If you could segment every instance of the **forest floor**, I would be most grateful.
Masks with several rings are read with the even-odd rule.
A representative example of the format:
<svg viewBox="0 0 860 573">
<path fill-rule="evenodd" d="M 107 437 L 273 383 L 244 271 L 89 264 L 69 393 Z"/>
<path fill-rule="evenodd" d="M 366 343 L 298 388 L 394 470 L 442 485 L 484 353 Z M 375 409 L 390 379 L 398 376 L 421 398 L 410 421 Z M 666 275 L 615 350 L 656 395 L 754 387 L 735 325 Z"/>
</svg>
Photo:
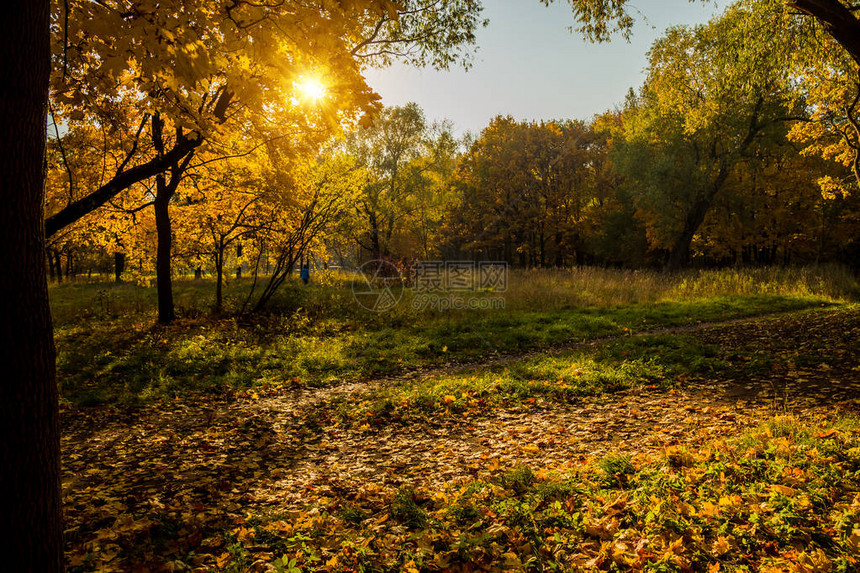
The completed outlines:
<svg viewBox="0 0 860 573">
<path fill-rule="evenodd" d="M 68 560 L 72 571 L 543 570 L 552 568 L 686 570 L 850 571 L 859 566 L 860 517 L 860 309 L 851 306 L 639 333 L 408 373 L 320 387 L 272 387 L 163 400 L 136 408 L 66 406 L 62 411 L 63 485 Z"/>
</svg>

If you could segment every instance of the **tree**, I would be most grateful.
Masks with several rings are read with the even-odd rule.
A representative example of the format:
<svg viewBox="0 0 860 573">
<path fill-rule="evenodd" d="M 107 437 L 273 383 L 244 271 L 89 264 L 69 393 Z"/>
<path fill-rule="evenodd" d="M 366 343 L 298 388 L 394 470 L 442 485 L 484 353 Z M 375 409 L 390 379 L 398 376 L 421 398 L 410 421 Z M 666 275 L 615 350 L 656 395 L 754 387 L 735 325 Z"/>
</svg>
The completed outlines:
<svg viewBox="0 0 860 573">
<path fill-rule="evenodd" d="M 583 218 L 591 201 L 589 145 L 593 135 L 590 127 L 580 122 L 516 122 L 512 118 L 496 117 L 481 134 L 461 160 L 452 182 L 459 196 L 449 211 L 449 235 L 458 249 L 476 257 L 488 257 L 531 266 L 562 265 L 584 262 Z"/>
<path fill-rule="evenodd" d="M 859 6 L 855 0 L 765 0 L 759 4 L 766 4 L 774 10 L 783 11 L 787 9 L 796 11 L 815 20 L 823 26 L 826 31 L 856 62 L 860 63 L 860 20 L 856 15 Z M 624 37 L 629 37 L 635 21 L 629 10 L 630 0 L 565 0 L 570 4 L 578 24 L 578 30 L 594 41 L 605 41 L 610 39 L 612 34 L 620 32 Z M 540 0 L 547 5 L 555 0 Z"/>
<path fill-rule="evenodd" d="M 231 121 L 267 132 L 281 132 L 292 124 L 315 128 L 334 124 L 360 111 L 374 111 L 377 97 L 366 84 L 361 73 L 365 66 L 403 59 L 411 63 L 445 68 L 458 61 L 467 66 L 482 5 L 477 0 L 458 0 L 442 3 L 425 0 L 411 0 L 396 4 L 387 0 L 367 0 L 321 6 L 294 1 L 266 4 L 236 0 L 221 2 L 173 0 L 163 3 L 73 0 L 56 4 L 53 21 L 56 70 L 53 81 L 57 112 L 65 121 L 87 121 L 115 129 L 122 122 L 129 141 L 125 156 L 112 178 L 51 217 L 46 224 L 49 236 L 100 206 L 130 186 L 168 170 L 207 141 L 218 138 L 221 124 Z M 295 104 L 297 88 L 307 81 L 323 81 L 328 97 L 313 118 L 304 117 L 307 110 Z M 140 147 L 147 121 L 153 116 L 177 136 L 161 151 Z M 136 121 L 119 121 L 134 115 L 138 110 Z"/>
<path fill-rule="evenodd" d="M 429 128 L 422 111 L 416 103 L 410 103 L 404 106 L 385 108 L 371 125 L 359 129 L 351 134 L 347 144 L 348 150 L 369 173 L 366 185 L 361 189 L 355 205 L 356 214 L 361 223 L 354 240 L 369 253 L 372 259 L 381 259 L 391 255 L 392 239 L 417 208 L 417 197 L 426 186 L 425 173 L 433 166 L 427 160 L 434 145 Z"/>
<path fill-rule="evenodd" d="M 793 125 L 790 135 L 792 140 L 806 145 L 805 153 L 819 156 L 841 165 L 846 173 L 840 177 L 828 176 L 820 179 L 819 184 L 825 196 L 833 198 L 838 194 L 845 195 L 855 192 L 860 182 L 860 66 L 819 30 L 812 29 L 805 32 L 811 37 L 810 48 L 794 53 L 792 70 L 797 77 L 809 117 Z"/>
<path fill-rule="evenodd" d="M 297 263 L 306 258 L 315 243 L 321 243 L 325 235 L 340 220 L 346 216 L 356 200 L 356 190 L 364 185 L 365 172 L 353 157 L 338 153 L 325 155 L 296 168 L 288 178 L 277 170 L 271 173 L 267 201 L 275 207 L 276 218 L 269 224 L 267 234 L 260 233 L 257 248 L 258 257 L 253 272 L 254 281 L 245 305 L 252 299 L 259 274 L 259 256 L 264 250 L 275 255 L 272 272 L 253 308 L 254 312 L 263 310 L 293 271 Z"/>
<path fill-rule="evenodd" d="M 838 252 L 838 247 L 851 244 L 850 228 L 856 230 L 856 224 L 852 224 L 847 202 L 823 198 L 815 183 L 829 165 L 819 157 L 804 156 L 785 139 L 774 139 L 758 147 L 755 159 L 738 165 L 720 196 L 716 199 L 692 246 L 693 251 L 706 263 L 723 265 L 727 264 L 762 265 L 789 264 L 800 261 L 822 262 Z"/>
<path fill-rule="evenodd" d="M 429 63 L 441 68 L 468 58 L 481 6 L 474 0 L 459 0 L 443 3 L 415 0 L 397 4 L 385 0 L 319 5 L 292 1 L 270 4 L 233 0 L 225 2 L 174 0 L 163 3 L 73 0 L 58 7 L 54 19 L 57 72 L 54 77 L 54 98 L 58 114 L 67 122 L 82 121 L 114 128 L 129 142 L 113 178 L 52 215 L 45 224 L 49 236 L 107 202 L 126 189 L 149 178 L 156 178 L 154 207 L 158 241 L 156 264 L 160 323 L 174 320 L 171 273 L 172 236 L 169 207 L 196 151 L 205 146 L 210 153 L 226 147 L 237 132 L 262 142 L 283 137 L 284 132 L 319 143 L 345 122 L 376 109 L 378 96 L 367 86 L 361 72 L 365 66 L 399 57 L 420 65 Z M 309 106 L 302 101 L 302 86 L 324 83 L 326 94 Z"/>
<path fill-rule="evenodd" d="M 178 235 L 182 237 L 184 246 L 177 252 L 178 259 L 195 260 L 195 267 L 201 270 L 205 260 L 214 264 L 216 286 L 214 310 L 219 313 L 223 307 L 223 291 L 225 268 L 231 250 L 239 251 L 244 241 L 259 239 L 269 235 L 278 217 L 279 205 L 272 201 L 274 174 L 264 149 L 258 149 L 252 153 L 228 159 L 202 157 L 200 163 L 191 170 L 189 189 L 175 211 Z M 292 166 L 283 165 L 282 169 L 291 173 Z M 242 260 L 237 254 L 237 268 L 241 268 Z"/>
<path fill-rule="evenodd" d="M 645 190 L 645 201 L 652 215 L 652 242 L 667 248 L 666 271 L 676 271 L 688 260 L 693 239 L 715 200 L 738 165 L 752 156 L 756 145 L 764 136 L 783 137 L 786 127 L 782 121 L 793 115 L 793 106 L 790 76 L 764 40 L 775 34 L 768 21 L 757 18 L 755 8 L 739 3 L 708 24 L 692 28 L 680 27 L 671 29 L 651 48 L 648 78 L 639 103 L 626 114 L 626 148 L 618 159 L 627 178 Z"/>
<path fill-rule="evenodd" d="M 49 4 L 47 0 L 35 0 L 7 5 L 0 27 L 0 164 L 3 176 L 0 186 L 5 206 L 0 212 L 0 307 L 3 343 L 0 353 L 0 455 L 4 467 L 0 475 L 0 548 L 6 570 L 50 572 L 63 570 L 60 485 L 58 401 L 55 373 L 55 358 L 45 272 L 45 248 L 42 209 L 48 84 L 50 67 Z"/>
</svg>

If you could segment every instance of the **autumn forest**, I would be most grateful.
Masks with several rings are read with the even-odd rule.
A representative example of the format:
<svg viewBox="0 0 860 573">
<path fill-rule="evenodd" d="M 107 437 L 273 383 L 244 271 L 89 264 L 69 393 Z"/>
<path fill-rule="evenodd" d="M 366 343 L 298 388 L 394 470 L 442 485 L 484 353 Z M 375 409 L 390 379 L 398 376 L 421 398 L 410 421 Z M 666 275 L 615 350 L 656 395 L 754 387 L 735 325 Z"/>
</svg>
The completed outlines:
<svg viewBox="0 0 860 573">
<path fill-rule="evenodd" d="M 0 24 L 0 317 L 0 548 L 5 570 L 17 572 L 606 571 L 846 573 L 860 570 L 860 8 L 856 0 L 739 0 L 710 7 L 707 20 L 660 29 L 626 95 L 587 117 L 497 114 L 474 131 L 413 102 L 390 103 L 370 78 L 383 69 L 470 70 L 479 68 L 482 31 L 494 24 L 481 0 L 277 0 L 34 0 L 9 6 Z M 531 0 L 533 13 L 564 7 L 571 41 L 618 45 L 633 38 L 650 9 L 624 0 Z"/>
</svg>

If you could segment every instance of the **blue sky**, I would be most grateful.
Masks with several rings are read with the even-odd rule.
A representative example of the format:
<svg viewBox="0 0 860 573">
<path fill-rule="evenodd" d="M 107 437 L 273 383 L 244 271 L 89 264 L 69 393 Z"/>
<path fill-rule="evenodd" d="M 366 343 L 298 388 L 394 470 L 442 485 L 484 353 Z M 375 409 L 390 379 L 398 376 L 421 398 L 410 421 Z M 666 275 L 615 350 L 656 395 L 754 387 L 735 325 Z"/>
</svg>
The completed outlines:
<svg viewBox="0 0 860 573">
<path fill-rule="evenodd" d="M 475 64 L 468 72 L 458 69 L 445 72 L 396 66 L 382 70 L 371 70 L 367 75 L 368 82 L 382 97 L 385 105 L 400 105 L 414 100 L 422 106 L 429 120 L 450 119 L 458 135 L 470 131 L 477 133 L 497 114 L 511 115 L 518 119 L 587 119 L 622 102 L 629 88 L 639 86 L 643 80 L 647 52 L 652 42 L 669 26 L 705 22 L 727 3 L 678 0 L 642 0 L 633 2 L 637 23 L 630 44 L 618 37 L 610 43 L 594 44 L 587 42 L 577 33 L 567 29 L 574 22 L 569 5 L 564 1 L 545 7 L 537 0 L 484 0 L 484 15 L 491 20 L 488 27 L 478 31 L 478 49 Z"/>
</svg>

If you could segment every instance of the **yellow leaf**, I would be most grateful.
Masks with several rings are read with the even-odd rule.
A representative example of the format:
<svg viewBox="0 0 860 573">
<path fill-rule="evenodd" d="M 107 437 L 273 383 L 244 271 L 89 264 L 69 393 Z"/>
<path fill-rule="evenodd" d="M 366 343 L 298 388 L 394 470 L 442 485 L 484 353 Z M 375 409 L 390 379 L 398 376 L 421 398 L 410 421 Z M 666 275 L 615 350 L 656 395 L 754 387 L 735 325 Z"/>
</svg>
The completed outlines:
<svg viewBox="0 0 860 573">
<path fill-rule="evenodd" d="M 226 552 L 222 554 L 216 559 L 216 564 L 218 568 L 222 568 L 229 562 L 231 555 L 231 554 Z"/>
<path fill-rule="evenodd" d="M 795 491 L 793 488 L 781 485 L 775 484 L 770 487 L 771 490 L 787 497 L 795 496 Z"/>
<path fill-rule="evenodd" d="M 721 556 L 725 554 L 730 550 L 731 546 L 728 539 L 723 536 L 719 536 L 714 542 L 712 546 L 712 553 L 716 556 Z"/>
<path fill-rule="evenodd" d="M 719 513 L 719 506 L 710 502 L 706 501 L 703 505 L 701 510 L 698 512 L 700 516 L 705 517 L 716 517 Z"/>
</svg>

